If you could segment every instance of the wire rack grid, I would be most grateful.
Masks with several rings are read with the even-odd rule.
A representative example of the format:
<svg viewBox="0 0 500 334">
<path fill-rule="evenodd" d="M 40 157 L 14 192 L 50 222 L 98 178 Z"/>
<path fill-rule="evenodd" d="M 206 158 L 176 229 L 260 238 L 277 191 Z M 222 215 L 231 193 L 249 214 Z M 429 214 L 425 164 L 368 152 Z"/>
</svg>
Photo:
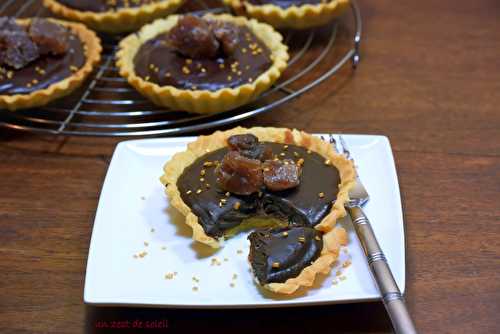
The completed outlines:
<svg viewBox="0 0 500 334">
<path fill-rule="evenodd" d="M 102 62 L 85 85 L 72 95 L 42 108 L 14 111 L 0 110 L 0 126 L 32 132 L 59 135 L 102 136 L 147 136 L 170 135 L 193 132 L 237 122 L 280 106 L 308 91 L 336 73 L 339 69 L 350 62 L 355 70 L 360 60 L 359 51 L 361 39 L 361 17 L 359 8 L 355 0 L 351 0 L 351 13 L 353 17 L 354 29 L 351 48 L 333 63 L 331 60 L 339 24 L 335 22 L 319 31 L 313 30 L 303 32 L 291 31 L 283 31 L 285 43 L 289 45 L 292 55 L 283 78 L 251 104 L 229 111 L 213 115 L 195 115 L 183 112 L 169 110 L 156 106 L 140 95 L 119 75 L 114 63 L 115 53 L 120 36 L 102 36 L 104 50 Z M 0 15 L 7 15 L 16 17 L 33 16 L 44 16 L 48 14 L 37 0 L 18 1 L 6 0 L 0 7 Z M 209 7 L 203 0 L 194 0 L 186 10 L 198 14 L 229 11 L 226 7 L 216 6 Z M 321 49 L 312 55 L 311 49 L 319 44 Z"/>
</svg>

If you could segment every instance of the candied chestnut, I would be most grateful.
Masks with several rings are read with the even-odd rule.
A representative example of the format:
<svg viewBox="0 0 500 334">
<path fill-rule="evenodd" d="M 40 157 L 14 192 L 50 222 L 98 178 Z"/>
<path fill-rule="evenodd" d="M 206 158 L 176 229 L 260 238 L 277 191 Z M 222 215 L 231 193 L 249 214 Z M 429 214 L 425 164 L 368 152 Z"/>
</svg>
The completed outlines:
<svg viewBox="0 0 500 334">
<path fill-rule="evenodd" d="M 300 180 L 301 168 L 292 160 L 287 159 L 283 160 L 269 160 L 263 163 L 263 181 L 267 189 L 274 191 L 280 191 L 293 188 L 300 184 Z"/>
<path fill-rule="evenodd" d="M 168 35 L 168 41 L 169 45 L 182 55 L 191 58 L 214 58 L 217 54 L 220 45 L 209 25 L 206 21 L 198 17 L 191 15 L 187 15 L 180 18 L 176 26 L 171 29 Z"/>
<path fill-rule="evenodd" d="M 40 54 L 45 55 L 47 54 L 58 55 L 66 53 L 69 47 L 69 31 L 61 25 L 52 22 L 46 19 L 35 18 L 31 22 L 29 29 L 29 35 L 33 41 L 37 44 Z"/>
<path fill-rule="evenodd" d="M 0 65 L 6 65 L 14 68 L 15 69 L 20 69 L 28 64 L 38 58 L 39 54 L 38 47 L 29 37 L 25 29 L 16 23 L 15 19 L 3 17 L 4 18 L 0 18 Z"/>
<path fill-rule="evenodd" d="M 238 151 L 241 155 L 251 159 L 257 159 L 261 161 L 264 161 L 272 158 L 272 152 L 271 148 L 267 145 L 259 143 L 258 138 L 252 134 L 244 134 L 240 135 L 234 135 L 228 138 L 227 142 L 230 150 Z"/>
<path fill-rule="evenodd" d="M 227 56 L 233 54 L 239 42 L 238 33 L 235 26 L 227 23 L 228 22 L 216 21 L 211 21 L 210 25 L 214 34 L 216 38 L 220 43 L 222 48 L 223 53 Z"/>
<path fill-rule="evenodd" d="M 246 158 L 237 151 L 229 151 L 224 157 L 219 165 L 216 169 L 217 182 L 220 188 L 235 194 L 242 195 L 249 195 L 258 191 L 262 188 L 263 182 L 263 177 L 261 163 L 259 160 Z"/>
</svg>

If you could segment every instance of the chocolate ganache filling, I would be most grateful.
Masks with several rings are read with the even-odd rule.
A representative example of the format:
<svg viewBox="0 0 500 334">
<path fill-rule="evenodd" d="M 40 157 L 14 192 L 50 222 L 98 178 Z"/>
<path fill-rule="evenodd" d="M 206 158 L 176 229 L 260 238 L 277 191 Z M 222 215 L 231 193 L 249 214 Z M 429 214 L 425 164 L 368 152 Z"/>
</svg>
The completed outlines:
<svg viewBox="0 0 500 334">
<path fill-rule="evenodd" d="M 306 267 L 319 257 L 323 246 L 321 233 L 313 228 L 330 212 L 337 195 L 340 178 L 338 170 L 320 155 L 301 146 L 269 142 L 259 142 L 255 135 L 234 135 L 228 139 L 228 146 L 206 154 L 187 167 L 179 178 L 177 184 L 181 197 L 197 217 L 206 234 L 216 238 L 226 235 L 231 235 L 233 230 L 247 223 L 252 228 L 252 222 L 270 222 L 268 229 L 258 229 L 250 234 L 248 238 L 251 244 L 249 258 L 256 276 L 260 283 L 284 282 L 289 278 L 295 277 Z"/>
<path fill-rule="evenodd" d="M 80 11 L 103 12 L 107 11 L 120 9 L 125 8 L 134 8 L 158 2 L 161 0 L 59 0 L 57 1 L 66 6 Z"/>
<path fill-rule="evenodd" d="M 68 30 L 64 27 L 43 19 L 33 19 L 30 26 L 26 28 L 16 24 L 14 19 L 6 18 L 0 18 L 0 26 L 3 27 L 0 36 L 0 95 L 28 94 L 35 91 L 43 89 L 70 76 L 84 65 L 86 60 L 84 47 L 78 36 Z"/>
<path fill-rule="evenodd" d="M 234 88 L 253 81 L 261 74 L 268 70 L 272 64 L 270 51 L 267 47 L 249 28 L 222 21 L 207 20 L 192 16 L 185 16 L 180 19 L 178 25 L 168 32 L 160 34 L 144 43 L 138 51 L 134 59 L 135 73 L 145 80 L 163 86 L 173 86 L 180 89 L 205 90 L 214 91 L 225 88 Z"/>
<path fill-rule="evenodd" d="M 329 1 L 315 0 L 245 0 L 251 4 L 256 5 L 261 5 L 272 4 L 284 9 L 294 6 L 300 7 L 300 6 L 309 4 L 310 5 L 315 5 L 328 2 Z"/>
<path fill-rule="evenodd" d="M 248 238 L 251 243 L 249 257 L 254 273 L 260 284 L 265 284 L 277 282 L 283 282 L 290 278 L 297 277 L 304 268 L 311 264 L 314 260 L 318 258 L 323 247 L 323 243 L 321 233 L 313 228 L 307 227 L 284 227 L 272 229 L 256 231 L 250 234 Z"/>
<path fill-rule="evenodd" d="M 325 164 L 325 160 L 322 156 L 303 147 L 269 142 L 263 142 L 271 150 L 273 157 L 283 160 L 288 159 L 296 161 L 303 159 L 301 174 L 301 182 L 299 186 L 281 191 L 273 191 L 267 188 L 262 188 L 259 192 L 246 195 L 237 195 L 220 188 L 217 184 L 216 165 L 222 161 L 229 149 L 225 147 L 206 154 L 198 159 L 184 170 L 177 183 L 183 200 L 199 218 L 199 222 L 208 236 L 219 237 L 223 236 L 224 232 L 241 224 L 244 220 L 254 217 L 265 217 L 276 218 L 294 226 L 301 226 L 314 227 L 328 214 L 336 197 L 340 180 L 338 170 L 330 165 Z"/>
</svg>

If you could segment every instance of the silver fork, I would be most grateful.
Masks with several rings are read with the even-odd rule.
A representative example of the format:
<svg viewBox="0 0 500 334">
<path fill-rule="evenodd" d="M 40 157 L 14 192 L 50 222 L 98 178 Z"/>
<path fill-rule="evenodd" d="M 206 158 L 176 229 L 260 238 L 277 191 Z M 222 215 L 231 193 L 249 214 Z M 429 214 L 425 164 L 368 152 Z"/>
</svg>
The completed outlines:
<svg viewBox="0 0 500 334">
<path fill-rule="evenodd" d="M 357 235 L 361 243 L 374 279 L 382 296 L 383 302 L 391 320 L 395 333 L 417 333 L 416 329 L 406 307 L 404 299 L 396 283 L 392 273 L 388 265 L 386 257 L 380 247 L 367 216 L 363 213 L 362 206 L 369 201 L 369 196 L 357 173 L 356 186 L 349 192 L 350 200 L 345 206 L 350 215 Z M 336 142 L 334 137 L 331 134 L 329 138 L 331 144 L 333 144 L 339 153 L 343 153 L 347 159 L 353 161 L 343 137 L 339 136 L 340 145 Z"/>
</svg>

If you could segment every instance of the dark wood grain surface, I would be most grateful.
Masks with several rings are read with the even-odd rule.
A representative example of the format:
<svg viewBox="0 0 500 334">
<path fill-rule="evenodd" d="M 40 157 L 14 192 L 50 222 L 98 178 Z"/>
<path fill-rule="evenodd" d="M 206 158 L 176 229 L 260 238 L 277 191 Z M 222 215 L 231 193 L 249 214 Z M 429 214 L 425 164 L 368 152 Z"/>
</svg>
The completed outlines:
<svg viewBox="0 0 500 334">
<path fill-rule="evenodd" d="M 410 311 L 422 333 L 500 333 L 500 40 L 500 2 L 495 0 L 423 0 L 417 1 L 363 0 L 361 4 L 365 25 L 362 63 L 355 75 L 347 68 L 314 90 L 284 107 L 244 122 L 245 126 L 262 125 L 296 127 L 312 132 L 335 132 L 381 134 L 389 137 L 393 146 L 404 204 L 407 233 L 407 299 Z M 0 333 L 68 333 L 99 332 L 95 325 L 100 321 L 153 320 L 168 319 L 168 332 L 197 333 L 205 332 L 234 333 L 277 332 L 296 333 L 360 332 L 383 333 L 392 331 L 381 303 L 357 304 L 272 310 L 243 310 L 207 311 L 88 307 L 82 302 L 85 267 L 93 220 L 100 190 L 117 139 L 95 138 L 59 138 L 38 136 L 2 129 L 0 136 Z"/>
</svg>

